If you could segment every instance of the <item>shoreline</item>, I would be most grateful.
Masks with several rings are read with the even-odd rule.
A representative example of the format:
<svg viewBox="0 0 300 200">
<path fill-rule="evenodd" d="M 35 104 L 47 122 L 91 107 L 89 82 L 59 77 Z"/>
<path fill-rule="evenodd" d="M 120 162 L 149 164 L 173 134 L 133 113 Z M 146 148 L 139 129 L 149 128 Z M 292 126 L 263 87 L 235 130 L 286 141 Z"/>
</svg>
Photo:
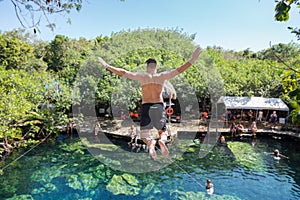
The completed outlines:
<svg viewBox="0 0 300 200">
<path fill-rule="evenodd" d="M 171 137 L 178 137 L 179 134 L 191 132 L 189 133 L 194 133 L 198 135 L 202 133 L 202 135 L 211 132 L 217 132 L 227 137 L 231 135 L 228 125 L 223 122 L 212 123 L 208 125 L 204 123 L 199 122 L 199 120 L 192 120 L 188 121 L 183 121 L 179 123 L 166 123 L 169 128 Z M 269 136 L 279 136 L 300 139 L 300 129 L 292 130 L 286 128 L 286 126 L 278 125 L 274 128 L 270 128 L 267 124 L 266 126 L 262 122 L 258 127 L 256 134 L 256 136 L 260 137 Z M 139 124 L 134 122 L 128 123 L 122 120 L 112 120 L 108 122 L 106 121 L 101 123 L 102 132 L 123 136 L 128 136 L 128 130 L 133 123 L 138 129 Z M 246 131 L 232 138 L 247 137 L 253 137 L 252 133 L 248 132 L 248 128 L 244 130 Z M 79 131 L 93 133 L 93 129 L 91 125 L 86 128 Z M 157 134 L 157 132 L 154 128 L 151 132 L 152 136 Z M 210 130 L 207 129 L 210 127 Z"/>
</svg>

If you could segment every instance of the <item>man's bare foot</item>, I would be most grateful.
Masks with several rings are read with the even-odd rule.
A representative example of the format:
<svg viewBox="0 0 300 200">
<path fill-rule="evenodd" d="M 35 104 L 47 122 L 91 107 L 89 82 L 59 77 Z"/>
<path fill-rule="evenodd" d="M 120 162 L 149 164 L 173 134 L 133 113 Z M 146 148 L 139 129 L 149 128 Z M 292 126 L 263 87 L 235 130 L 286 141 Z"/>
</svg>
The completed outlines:
<svg viewBox="0 0 300 200">
<path fill-rule="evenodd" d="M 147 143 L 149 143 L 149 152 L 151 156 L 154 160 L 157 160 L 157 155 L 155 150 L 156 140 L 151 140 Z"/>
<path fill-rule="evenodd" d="M 156 152 L 154 147 L 150 147 L 152 148 L 149 148 L 149 152 L 151 156 L 154 160 L 157 160 L 157 157 Z"/>
<path fill-rule="evenodd" d="M 168 158 L 169 154 L 169 151 L 165 143 L 165 142 L 160 139 L 158 142 L 159 145 L 163 156 L 164 158 Z"/>
</svg>

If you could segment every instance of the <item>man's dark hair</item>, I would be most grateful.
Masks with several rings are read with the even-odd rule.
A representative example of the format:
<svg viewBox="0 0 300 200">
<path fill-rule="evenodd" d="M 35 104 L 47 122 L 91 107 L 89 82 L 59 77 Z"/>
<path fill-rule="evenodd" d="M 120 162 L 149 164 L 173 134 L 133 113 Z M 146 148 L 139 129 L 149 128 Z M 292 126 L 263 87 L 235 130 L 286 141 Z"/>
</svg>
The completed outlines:
<svg viewBox="0 0 300 200">
<path fill-rule="evenodd" d="M 150 58 L 147 60 L 146 61 L 147 64 L 152 63 L 153 63 L 157 64 L 156 60 L 152 58 Z"/>
</svg>

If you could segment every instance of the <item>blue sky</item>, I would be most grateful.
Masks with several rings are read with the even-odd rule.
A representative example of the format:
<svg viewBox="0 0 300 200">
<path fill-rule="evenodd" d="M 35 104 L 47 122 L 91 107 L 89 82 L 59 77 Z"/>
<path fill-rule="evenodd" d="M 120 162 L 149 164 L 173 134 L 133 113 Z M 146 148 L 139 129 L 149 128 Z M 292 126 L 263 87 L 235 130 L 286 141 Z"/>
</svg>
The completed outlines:
<svg viewBox="0 0 300 200">
<path fill-rule="evenodd" d="M 41 33 L 38 34 L 38 38 L 48 41 L 52 40 L 57 34 L 61 34 L 73 38 L 83 37 L 88 39 L 92 39 L 100 35 L 104 36 L 109 35 L 113 32 L 118 32 L 124 30 L 133 30 L 139 28 L 153 28 L 172 29 L 177 28 L 188 34 L 196 34 L 195 42 L 204 48 L 208 46 L 219 46 L 227 50 L 243 50 L 248 48 L 253 51 L 257 51 L 269 48 L 269 43 L 275 44 L 280 43 L 288 43 L 292 41 L 297 42 L 296 37 L 286 28 L 289 26 L 299 26 L 300 18 L 299 9 L 293 8 L 291 13 L 290 20 L 286 23 L 274 21 L 274 8 L 275 4 L 274 0 L 221 0 L 217 1 L 207 0 L 135 0 L 126 0 L 122 2 L 118 0 L 84 0 L 83 9 L 79 13 L 75 11 L 66 16 L 56 15 L 50 18 L 57 26 L 54 32 L 52 32 L 42 24 L 40 27 Z M 14 9 L 10 1 L 0 1 L 0 29 L 2 32 L 21 27 L 14 12 Z M 68 16 L 73 20 L 71 24 L 66 23 Z"/>
</svg>

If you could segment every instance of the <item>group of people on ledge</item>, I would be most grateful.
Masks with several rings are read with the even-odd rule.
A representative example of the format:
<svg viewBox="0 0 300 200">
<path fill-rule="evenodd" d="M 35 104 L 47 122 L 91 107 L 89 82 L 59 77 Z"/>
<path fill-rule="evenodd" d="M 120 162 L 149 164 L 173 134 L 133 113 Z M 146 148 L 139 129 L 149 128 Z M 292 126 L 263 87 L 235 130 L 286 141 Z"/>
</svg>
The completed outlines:
<svg viewBox="0 0 300 200">
<path fill-rule="evenodd" d="M 149 149 L 147 149 L 147 145 L 143 143 L 144 144 L 139 143 L 138 140 L 141 139 L 139 130 L 138 129 L 138 128 L 133 125 L 129 128 L 127 135 L 131 137 L 130 143 L 129 141 L 128 144 L 129 148 L 130 146 L 131 152 L 135 152 L 134 151 L 137 153 L 140 152 L 141 148 L 142 149 L 146 151 Z"/>
<path fill-rule="evenodd" d="M 230 131 L 232 136 L 235 136 L 239 134 L 246 133 L 252 133 L 255 137 L 257 130 L 258 130 L 256 121 L 254 119 L 252 122 L 253 117 L 253 113 L 251 110 L 248 112 L 248 116 L 249 122 L 251 122 L 250 126 L 247 128 L 244 127 L 242 123 L 238 122 L 236 124 L 234 119 L 232 123 L 231 122 Z M 277 122 L 277 114 L 274 110 L 270 116 L 269 123 L 271 128 L 273 128 L 276 126 Z M 263 112 L 261 111 L 259 111 L 257 118 L 258 121 L 261 122 L 263 118 Z"/>
<path fill-rule="evenodd" d="M 246 129 L 239 121 L 236 125 L 233 121 L 230 127 L 231 136 L 233 137 L 240 134 L 245 133 L 250 133 L 248 132 L 252 133 L 253 136 L 255 136 L 257 131 L 258 130 L 257 125 L 255 121 L 253 121 L 250 125 L 248 129 Z"/>
<path fill-rule="evenodd" d="M 276 111 L 274 111 L 269 115 L 268 113 L 264 113 L 262 110 L 256 111 L 249 110 L 248 112 L 242 111 L 244 112 L 238 112 L 236 109 L 235 111 L 227 110 L 221 117 L 221 119 L 227 122 L 236 121 L 248 121 L 250 122 L 255 121 L 260 122 L 267 121 L 269 122 L 271 126 L 275 126 L 277 122 L 278 118 Z"/>
</svg>

